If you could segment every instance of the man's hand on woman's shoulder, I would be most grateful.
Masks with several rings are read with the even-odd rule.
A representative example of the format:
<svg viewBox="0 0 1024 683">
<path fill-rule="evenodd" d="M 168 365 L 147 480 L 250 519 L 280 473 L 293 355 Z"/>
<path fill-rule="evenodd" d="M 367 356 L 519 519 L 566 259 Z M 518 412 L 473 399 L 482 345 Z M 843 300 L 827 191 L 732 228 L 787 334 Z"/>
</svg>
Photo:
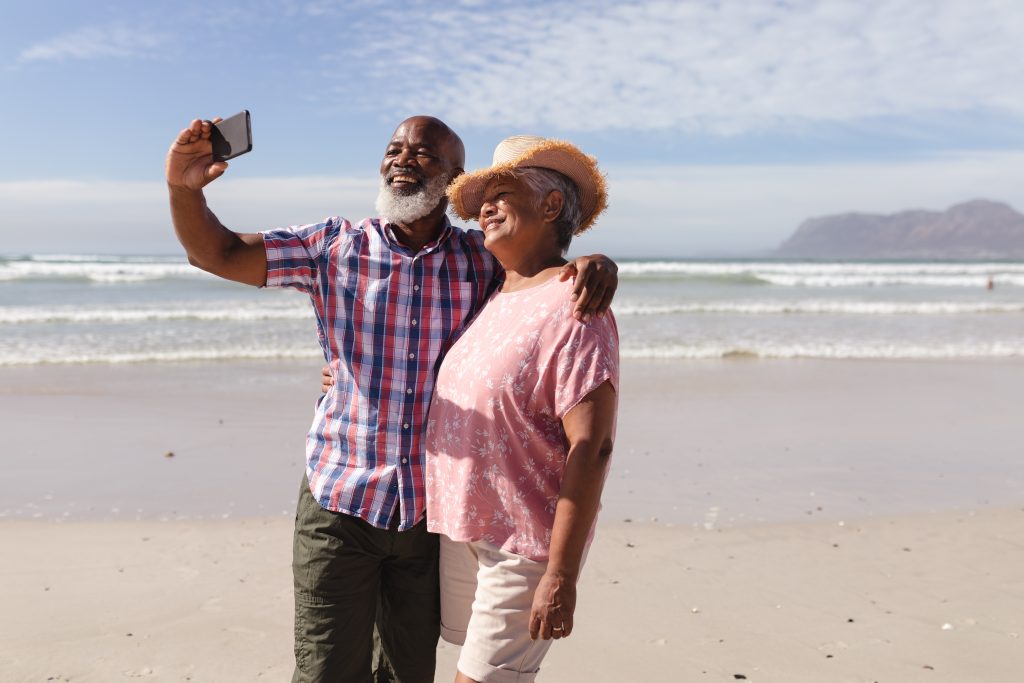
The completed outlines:
<svg viewBox="0 0 1024 683">
<path fill-rule="evenodd" d="M 564 266 L 559 273 L 560 280 L 565 281 L 571 277 L 575 277 L 572 299 L 576 304 L 574 315 L 579 321 L 588 322 L 593 315 L 601 317 L 609 308 L 618 285 L 617 264 L 606 255 L 597 254 L 578 257 Z"/>
</svg>

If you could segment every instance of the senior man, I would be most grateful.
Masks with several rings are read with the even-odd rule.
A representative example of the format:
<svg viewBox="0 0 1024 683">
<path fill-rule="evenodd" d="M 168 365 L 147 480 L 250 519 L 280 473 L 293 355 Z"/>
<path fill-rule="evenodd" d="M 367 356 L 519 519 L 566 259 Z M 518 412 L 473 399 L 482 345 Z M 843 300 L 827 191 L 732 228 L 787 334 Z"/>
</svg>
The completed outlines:
<svg viewBox="0 0 1024 683">
<path fill-rule="evenodd" d="M 426 415 L 441 358 L 503 276 L 500 267 L 483 246 L 482 233 L 452 226 L 446 216 L 445 187 L 464 170 L 464 143 L 445 123 L 433 117 L 417 116 L 401 122 L 388 143 L 381 165 L 376 217 L 353 224 L 339 216 L 299 227 L 244 234 L 228 230 L 209 209 L 201 189 L 224 173 L 228 165 L 211 158 L 211 121 L 195 120 L 177 136 L 167 155 L 166 170 L 173 224 L 191 264 L 218 276 L 256 286 L 295 288 L 309 294 L 316 314 L 318 337 L 336 384 L 318 403 L 306 443 L 307 464 L 296 513 L 293 553 L 295 605 L 295 681 L 370 681 L 375 620 L 392 675 L 404 683 L 433 680 L 439 626 L 437 537 L 425 531 L 424 436 Z M 563 280 L 576 271 L 577 316 L 584 318 L 606 309 L 616 286 L 615 265 L 604 256 L 579 258 L 564 271 Z"/>
</svg>

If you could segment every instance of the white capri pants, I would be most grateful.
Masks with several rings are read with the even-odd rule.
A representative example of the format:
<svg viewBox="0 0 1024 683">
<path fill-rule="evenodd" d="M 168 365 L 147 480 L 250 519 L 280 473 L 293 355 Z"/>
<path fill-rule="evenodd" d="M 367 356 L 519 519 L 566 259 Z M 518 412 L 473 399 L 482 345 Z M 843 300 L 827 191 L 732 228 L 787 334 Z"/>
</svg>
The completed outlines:
<svg viewBox="0 0 1024 683">
<path fill-rule="evenodd" d="M 521 683 L 534 681 L 553 640 L 531 640 L 528 627 L 535 591 L 548 563 L 534 561 L 505 551 L 485 541 L 456 542 L 441 533 L 440 545 L 441 635 L 444 640 L 463 647 L 456 667 L 464 674 L 481 683 Z"/>
</svg>

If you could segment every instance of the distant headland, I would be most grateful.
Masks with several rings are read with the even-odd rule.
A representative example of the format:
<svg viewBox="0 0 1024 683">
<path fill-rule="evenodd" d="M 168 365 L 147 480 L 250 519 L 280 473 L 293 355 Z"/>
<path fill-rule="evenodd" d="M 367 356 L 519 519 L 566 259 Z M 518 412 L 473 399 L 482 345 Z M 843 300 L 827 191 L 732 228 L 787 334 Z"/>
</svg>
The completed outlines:
<svg viewBox="0 0 1024 683">
<path fill-rule="evenodd" d="M 976 199 L 953 206 L 945 211 L 911 210 L 890 214 L 847 213 L 808 219 L 778 248 L 777 256 L 797 258 L 986 259 L 1024 259 L 1024 216 L 1005 203 L 981 199 Z"/>
</svg>

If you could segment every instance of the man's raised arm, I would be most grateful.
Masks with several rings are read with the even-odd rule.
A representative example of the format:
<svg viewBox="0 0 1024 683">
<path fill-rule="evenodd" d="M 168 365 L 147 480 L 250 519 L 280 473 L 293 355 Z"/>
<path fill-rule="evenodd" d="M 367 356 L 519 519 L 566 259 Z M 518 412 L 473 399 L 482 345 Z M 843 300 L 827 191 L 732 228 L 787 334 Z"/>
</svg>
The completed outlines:
<svg viewBox="0 0 1024 683">
<path fill-rule="evenodd" d="M 262 234 L 238 234 L 224 227 L 208 207 L 202 188 L 222 175 L 229 166 L 226 162 L 213 160 L 210 136 L 213 121 L 195 119 L 186 129 L 181 131 L 169 149 L 165 167 L 169 193 L 172 221 L 178 238 L 185 249 L 190 264 L 223 278 L 257 286 L 265 285 L 267 264 Z"/>
</svg>

